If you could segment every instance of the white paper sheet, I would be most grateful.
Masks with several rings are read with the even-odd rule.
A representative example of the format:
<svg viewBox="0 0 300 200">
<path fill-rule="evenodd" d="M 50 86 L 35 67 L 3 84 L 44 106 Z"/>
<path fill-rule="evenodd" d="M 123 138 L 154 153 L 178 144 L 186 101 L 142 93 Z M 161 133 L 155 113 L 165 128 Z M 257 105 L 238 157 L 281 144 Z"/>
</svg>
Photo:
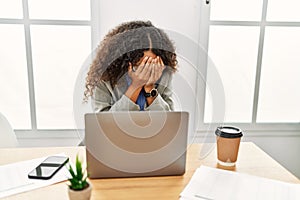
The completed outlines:
<svg viewBox="0 0 300 200">
<path fill-rule="evenodd" d="M 46 186 L 63 181 L 68 180 L 69 173 L 66 167 L 61 168 L 51 179 L 47 180 L 29 179 L 27 174 L 36 167 L 49 156 L 46 157 L 24 161 L 0 166 L 0 198 L 6 197 L 15 194 L 27 191 Z M 65 156 L 65 154 L 55 154 L 58 155 Z M 53 155 L 48 155 L 51 156 Z"/>
<path fill-rule="evenodd" d="M 181 199 L 186 200 L 190 199 L 191 200 L 264 200 L 268 199 L 277 200 L 300 200 L 300 184 L 294 184 L 263 178 L 235 172 L 202 166 L 197 169 L 188 185 L 184 189 L 181 194 Z"/>
</svg>

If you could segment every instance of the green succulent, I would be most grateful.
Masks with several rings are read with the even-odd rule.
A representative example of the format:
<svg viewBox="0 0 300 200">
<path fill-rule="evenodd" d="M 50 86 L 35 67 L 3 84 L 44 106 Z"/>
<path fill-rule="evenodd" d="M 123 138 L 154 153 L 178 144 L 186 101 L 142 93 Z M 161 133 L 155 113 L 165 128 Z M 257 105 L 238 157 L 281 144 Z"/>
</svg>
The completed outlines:
<svg viewBox="0 0 300 200">
<path fill-rule="evenodd" d="M 82 163 L 79 159 L 77 154 L 76 159 L 75 168 L 74 170 L 70 164 L 68 168 L 71 176 L 72 177 L 68 179 L 70 183 L 69 188 L 73 190 L 82 190 L 88 187 L 89 185 L 89 183 L 87 181 L 88 174 L 87 176 L 86 171 L 86 170 L 82 168 Z"/>
</svg>

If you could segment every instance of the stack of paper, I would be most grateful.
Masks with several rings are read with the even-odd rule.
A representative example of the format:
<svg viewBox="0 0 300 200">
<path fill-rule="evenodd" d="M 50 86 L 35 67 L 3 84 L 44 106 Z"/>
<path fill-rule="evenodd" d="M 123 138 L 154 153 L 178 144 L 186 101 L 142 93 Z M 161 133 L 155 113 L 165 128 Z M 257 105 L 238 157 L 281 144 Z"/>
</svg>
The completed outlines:
<svg viewBox="0 0 300 200">
<path fill-rule="evenodd" d="M 184 189 L 181 194 L 181 200 L 300 200 L 300 184 L 294 184 L 263 178 L 235 172 L 202 166 L 197 169 L 188 185 Z"/>
<path fill-rule="evenodd" d="M 29 179 L 27 174 L 47 158 L 45 157 L 31 160 L 29 160 L 0 166 L 0 198 L 27 191 L 42 187 L 49 185 L 66 180 L 69 175 L 68 171 L 66 167 L 64 167 L 57 172 L 51 179 L 47 180 Z M 66 155 L 64 154 L 58 154 L 61 155 Z"/>
</svg>

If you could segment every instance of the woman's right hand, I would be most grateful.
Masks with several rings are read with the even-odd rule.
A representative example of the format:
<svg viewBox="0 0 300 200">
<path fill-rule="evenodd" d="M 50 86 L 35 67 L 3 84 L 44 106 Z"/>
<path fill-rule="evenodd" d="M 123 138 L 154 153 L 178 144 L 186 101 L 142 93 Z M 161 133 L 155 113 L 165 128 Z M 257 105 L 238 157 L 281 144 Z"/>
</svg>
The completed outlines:
<svg viewBox="0 0 300 200">
<path fill-rule="evenodd" d="M 155 60 L 151 57 L 146 56 L 139 65 L 136 70 L 133 70 L 133 67 L 131 63 L 129 63 L 128 74 L 131 79 L 132 80 L 131 85 L 136 88 L 140 88 L 144 86 L 148 81 L 150 77 L 151 73 L 151 66 L 153 60 Z"/>
</svg>

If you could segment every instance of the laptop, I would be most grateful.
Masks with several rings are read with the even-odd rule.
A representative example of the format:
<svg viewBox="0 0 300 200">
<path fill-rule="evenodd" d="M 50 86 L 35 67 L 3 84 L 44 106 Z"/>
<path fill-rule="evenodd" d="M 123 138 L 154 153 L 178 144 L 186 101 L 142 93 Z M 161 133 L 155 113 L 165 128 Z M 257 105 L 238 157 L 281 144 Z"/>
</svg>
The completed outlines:
<svg viewBox="0 0 300 200">
<path fill-rule="evenodd" d="M 180 112 L 152 111 L 148 112 L 130 111 L 90 113 L 85 115 L 85 139 L 86 147 L 87 169 L 90 178 L 136 177 L 151 176 L 183 175 L 185 173 L 186 155 L 188 128 L 188 120 L 189 116 L 188 112 Z"/>
</svg>

